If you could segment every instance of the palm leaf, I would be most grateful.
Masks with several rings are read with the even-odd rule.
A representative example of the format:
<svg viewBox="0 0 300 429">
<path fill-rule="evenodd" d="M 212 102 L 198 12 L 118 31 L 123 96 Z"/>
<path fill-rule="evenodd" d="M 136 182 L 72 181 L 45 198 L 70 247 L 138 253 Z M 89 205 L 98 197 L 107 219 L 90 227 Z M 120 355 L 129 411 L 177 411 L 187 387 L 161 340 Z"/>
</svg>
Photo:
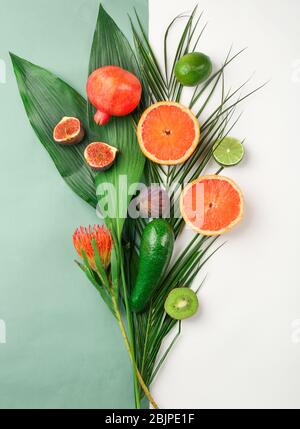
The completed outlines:
<svg viewBox="0 0 300 429">
<path fill-rule="evenodd" d="M 118 239 L 121 235 L 128 206 L 131 198 L 124 186 L 126 180 L 128 188 L 139 182 L 143 173 L 145 159 L 138 145 L 132 117 L 116 118 L 112 118 L 106 126 L 102 127 L 98 127 L 94 122 L 93 118 L 95 111 L 94 107 L 89 104 L 88 109 L 88 113 L 90 128 L 94 130 L 98 137 L 103 141 L 119 149 L 120 154 L 114 167 L 103 173 L 99 173 L 96 177 L 97 194 L 100 206 L 104 211 L 106 203 L 110 210 L 110 218 L 105 219 L 109 227 L 114 229 Z M 90 73 L 100 67 L 107 65 L 117 65 L 138 75 L 138 65 L 129 43 L 112 18 L 107 14 L 102 6 L 100 7 L 98 18 L 92 46 L 89 70 Z M 107 185 L 111 185 L 115 191 L 104 192 L 107 190 Z"/>
<path fill-rule="evenodd" d="M 139 365 L 145 381 L 150 385 L 176 342 L 180 333 L 180 328 L 178 333 L 159 362 L 156 363 L 158 354 L 165 338 L 175 327 L 179 323 L 165 314 L 164 309 L 164 303 L 171 290 L 178 287 L 191 287 L 199 272 L 207 262 L 220 247 L 211 252 L 212 247 L 218 239 L 218 236 L 212 239 L 197 235 L 177 259 L 162 281 L 159 289 L 153 298 L 150 307 L 146 313 L 137 315 L 135 325 L 139 340 L 136 345 L 143 351 L 139 355 Z"/>
<path fill-rule="evenodd" d="M 21 97 L 23 101 L 27 115 L 32 126 L 41 143 L 49 153 L 58 171 L 65 181 L 76 194 L 92 206 L 96 208 L 97 202 L 94 181 L 94 175 L 85 163 L 83 155 L 84 150 L 89 140 L 89 134 L 87 132 L 84 141 L 79 145 L 66 147 L 56 144 L 53 140 L 53 129 L 63 116 L 74 116 L 81 120 L 86 131 L 88 130 L 86 118 L 86 101 L 71 87 L 66 83 L 50 72 L 27 61 L 11 53 L 12 62 Z"/>
<path fill-rule="evenodd" d="M 199 176 L 204 171 L 212 157 L 214 142 L 228 135 L 239 120 L 239 116 L 235 120 L 236 107 L 245 99 L 252 95 L 256 90 L 248 93 L 242 98 L 240 91 L 248 81 L 233 91 L 225 94 L 224 70 L 244 51 L 231 55 L 231 48 L 222 67 L 217 71 L 205 82 L 197 86 L 190 100 L 190 108 L 194 108 L 198 101 L 202 104 L 196 116 L 202 121 L 203 111 L 207 115 L 213 97 L 221 90 L 221 102 L 202 125 L 201 143 L 193 155 L 185 164 L 165 169 L 159 165 L 148 162 L 145 172 L 148 182 L 154 181 L 168 187 L 172 194 L 171 199 L 171 216 L 169 221 L 173 226 L 177 237 L 185 225 L 178 210 L 178 202 L 182 186 Z M 188 245 L 163 279 L 157 292 L 154 296 L 147 312 L 135 315 L 136 348 L 143 351 L 138 354 L 138 363 L 145 381 L 150 386 L 180 334 L 180 328 L 167 350 L 157 363 L 157 358 L 163 342 L 166 337 L 178 323 L 170 318 L 164 313 L 164 303 L 169 292 L 176 287 L 191 287 L 199 272 L 218 249 L 210 251 L 218 237 L 210 239 L 206 237 L 196 236 Z M 166 30 L 164 41 L 165 76 L 162 76 L 158 61 L 140 23 L 138 30 L 132 25 L 135 44 L 143 77 L 148 89 L 152 102 L 168 99 L 180 101 L 183 88 L 177 81 L 174 72 L 175 65 L 179 58 L 187 52 L 194 51 L 204 30 L 205 26 L 199 31 L 198 26 L 202 15 L 196 19 L 196 7 L 190 16 L 181 36 L 175 56 L 172 62 L 168 65 L 168 37 L 173 25 L 180 16 L 174 19 Z M 191 44 L 194 48 L 190 49 Z"/>
</svg>

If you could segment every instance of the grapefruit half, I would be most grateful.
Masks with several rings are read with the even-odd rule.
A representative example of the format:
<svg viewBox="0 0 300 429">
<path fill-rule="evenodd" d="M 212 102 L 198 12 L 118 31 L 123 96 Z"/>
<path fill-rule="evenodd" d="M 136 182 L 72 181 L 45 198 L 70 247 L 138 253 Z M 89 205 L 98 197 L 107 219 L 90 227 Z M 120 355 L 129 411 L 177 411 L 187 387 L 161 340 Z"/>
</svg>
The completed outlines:
<svg viewBox="0 0 300 429">
<path fill-rule="evenodd" d="M 156 163 L 163 165 L 175 165 L 184 163 L 194 152 L 200 140 L 200 126 L 198 120 L 190 110 L 181 104 L 174 102 L 159 102 L 149 107 L 143 114 L 139 122 L 137 129 L 137 135 L 140 147 L 146 157 Z"/>
<path fill-rule="evenodd" d="M 223 234 L 230 230 L 242 220 L 244 211 L 244 200 L 242 192 L 236 184 L 230 179 L 226 177 L 212 175 L 200 177 L 186 187 L 182 193 L 180 203 L 181 213 L 186 223 L 191 226 L 194 231 L 206 236 L 215 236 Z"/>
</svg>

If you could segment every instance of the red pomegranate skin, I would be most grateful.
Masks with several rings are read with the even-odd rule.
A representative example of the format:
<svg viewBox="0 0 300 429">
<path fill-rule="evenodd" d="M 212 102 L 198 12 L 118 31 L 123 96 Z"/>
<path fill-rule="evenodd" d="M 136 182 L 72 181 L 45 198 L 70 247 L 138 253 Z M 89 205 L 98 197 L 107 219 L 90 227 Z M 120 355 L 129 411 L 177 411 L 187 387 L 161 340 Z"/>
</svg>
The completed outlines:
<svg viewBox="0 0 300 429">
<path fill-rule="evenodd" d="M 94 116 L 97 123 L 97 117 L 101 116 L 100 112 L 112 116 L 126 116 L 135 110 L 140 102 L 142 94 L 142 87 L 138 78 L 131 73 L 117 66 L 107 66 L 95 70 L 90 76 L 87 82 L 87 94 L 90 101 L 99 112 Z"/>
</svg>

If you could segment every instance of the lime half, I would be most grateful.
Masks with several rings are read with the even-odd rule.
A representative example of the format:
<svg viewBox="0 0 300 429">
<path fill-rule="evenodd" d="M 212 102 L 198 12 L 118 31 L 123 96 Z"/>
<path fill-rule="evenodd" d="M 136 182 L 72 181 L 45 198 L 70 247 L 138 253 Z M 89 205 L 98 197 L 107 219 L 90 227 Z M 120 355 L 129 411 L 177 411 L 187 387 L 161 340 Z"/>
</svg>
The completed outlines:
<svg viewBox="0 0 300 429">
<path fill-rule="evenodd" d="M 243 144 L 238 140 L 231 137 L 227 137 L 222 140 L 217 141 L 214 146 L 213 153 L 216 162 L 225 167 L 232 166 L 239 164 L 242 160 L 245 152 Z"/>
</svg>

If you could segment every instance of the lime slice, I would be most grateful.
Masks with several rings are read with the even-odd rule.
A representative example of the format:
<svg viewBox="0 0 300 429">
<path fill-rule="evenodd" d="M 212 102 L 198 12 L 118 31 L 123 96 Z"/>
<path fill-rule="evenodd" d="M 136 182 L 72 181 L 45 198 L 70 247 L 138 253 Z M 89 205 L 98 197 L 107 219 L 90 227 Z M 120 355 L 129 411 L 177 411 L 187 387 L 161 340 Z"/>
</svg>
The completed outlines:
<svg viewBox="0 0 300 429">
<path fill-rule="evenodd" d="M 213 153 L 216 162 L 225 167 L 232 166 L 239 164 L 242 160 L 245 152 L 242 143 L 238 140 L 231 137 L 227 137 L 222 140 L 216 142 L 214 146 Z"/>
</svg>

